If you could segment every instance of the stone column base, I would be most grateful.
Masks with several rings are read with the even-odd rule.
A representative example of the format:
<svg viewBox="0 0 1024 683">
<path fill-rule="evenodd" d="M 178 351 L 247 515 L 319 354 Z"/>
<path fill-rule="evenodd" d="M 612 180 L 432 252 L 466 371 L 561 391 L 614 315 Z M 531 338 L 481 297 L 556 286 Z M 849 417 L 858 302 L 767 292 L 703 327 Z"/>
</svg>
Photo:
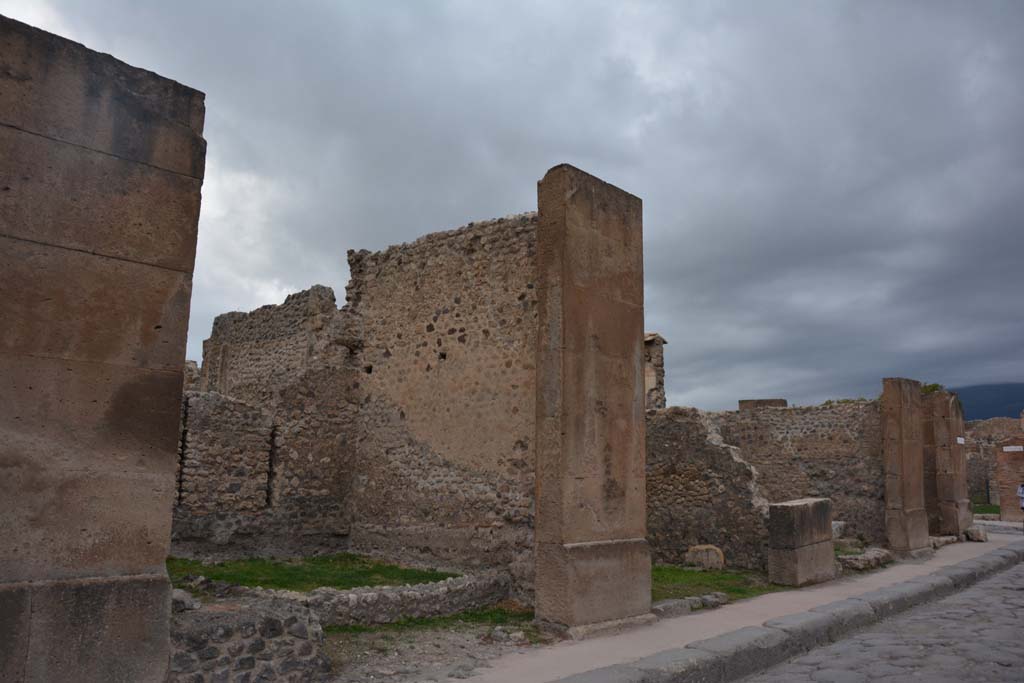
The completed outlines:
<svg viewBox="0 0 1024 683">
<path fill-rule="evenodd" d="M 641 538 L 568 544 L 538 543 L 536 553 L 536 589 L 538 610 L 537 617 L 540 621 L 563 626 L 568 629 L 584 627 L 650 615 L 651 565 L 650 554 L 646 540 Z"/>
</svg>

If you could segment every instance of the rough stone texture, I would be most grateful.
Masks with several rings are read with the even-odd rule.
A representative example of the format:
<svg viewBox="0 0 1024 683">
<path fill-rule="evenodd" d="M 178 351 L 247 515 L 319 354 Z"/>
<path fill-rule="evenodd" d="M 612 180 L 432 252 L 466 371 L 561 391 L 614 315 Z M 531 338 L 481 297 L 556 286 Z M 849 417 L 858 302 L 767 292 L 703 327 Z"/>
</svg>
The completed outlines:
<svg viewBox="0 0 1024 683">
<path fill-rule="evenodd" d="M 178 480 L 178 507 L 194 514 L 206 514 L 214 512 L 250 512 L 268 507 L 270 488 L 270 467 L 273 433 L 270 417 L 260 409 L 214 392 L 186 392 L 183 400 L 184 422 Z"/>
<path fill-rule="evenodd" d="M 830 499 L 818 498 L 806 498 L 772 504 L 769 509 L 769 541 L 768 568 L 770 581 L 784 585 L 801 586 L 830 580 L 836 576 L 836 564 L 832 536 L 832 508 Z"/>
<path fill-rule="evenodd" d="M 958 535 L 971 525 L 973 518 L 968 491 L 964 427 L 962 408 L 956 394 L 941 390 L 922 396 L 923 471 L 924 475 L 925 501 L 930 533 L 934 535 Z"/>
<path fill-rule="evenodd" d="M 999 417 L 983 420 L 966 422 L 965 442 L 968 476 L 968 489 L 971 500 L 998 505 L 999 501 L 995 480 L 997 445 L 1002 441 L 1016 435 L 1024 433 L 1020 420 L 1014 418 Z"/>
<path fill-rule="evenodd" d="M 646 615 L 650 612 L 650 554 L 646 540 L 645 459 L 644 441 L 642 204 L 640 199 L 566 164 L 552 168 L 538 185 L 538 322 L 536 409 L 537 496 L 536 615 L 543 620 L 572 627 Z"/>
<path fill-rule="evenodd" d="M 738 400 L 738 410 L 753 410 L 761 408 L 784 408 L 788 407 L 788 403 L 787 399 L 777 398 L 771 399 L 754 399 Z"/>
<path fill-rule="evenodd" d="M 881 548 L 868 548 L 862 553 L 855 555 L 844 555 L 837 558 L 843 569 L 862 571 L 878 568 L 891 563 L 895 560 L 892 555 L 888 550 Z"/>
<path fill-rule="evenodd" d="M 7 681 L 162 681 L 167 667 L 167 621 L 170 589 L 163 564 L 168 548 L 170 511 L 174 496 L 175 448 L 205 146 L 202 136 L 203 94 L 37 29 L 0 16 L 0 185 L 4 189 L 0 209 L 0 372 L 5 400 L 0 401 L 0 518 L 12 533 L 0 534 L 0 679 Z"/>
<path fill-rule="evenodd" d="M 885 518 L 889 548 L 900 553 L 907 553 L 931 547 L 924 496 L 923 439 L 923 415 L 920 382 L 901 378 L 887 378 L 883 380 L 882 409 L 882 447 L 885 477 Z"/>
<path fill-rule="evenodd" d="M 747 679 L 751 683 L 820 683 L 824 681 L 859 683 L 865 681 L 927 681 L 931 683 L 958 683 L 964 681 L 1020 681 L 1024 658 L 1019 636 L 1024 626 L 1024 593 L 1020 589 L 1024 576 L 1024 566 L 1019 566 L 969 589 L 882 622 L 845 639 Z"/>
<path fill-rule="evenodd" d="M 174 683 L 212 683 L 218 681 L 245 683 L 260 681 L 280 681 L 294 683 L 326 680 L 330 669 L 330 662 L 322 651 L 324 640 L 323 630 L 316 616 L 308 610 L 285 601 L 262 600 L 258 602 L 224 602 L 174 614 L 171 619 L 171 660 L 169 682 Z"/>
<path fill-rule="evenodd" d="M 186 360 L 184 367 L 183 391 L 199 391 L 201 382 L 201 374 L 198 364 L 192 360 Z"/>
<path fill-rule="evenodd" d="M 878 401 L 855 400 L 830 402 L 817 406 L 785 408 L 766 408 L 709 414 L 709 419 L 718 429 L 725 443 L 738 448 L 738 457 L 756 469 L 759 492 L 770 501 L 782 501 L 798 497 L 826 497 L 832 500 L 834 517 L 847 522 L 847 535 L 860 537 L 871 543 L 884 544 L 886 540 L 884 509 L 885 485 L 881 454 L 881 419 Z"/>
<path fill-rule="evenodd" d="M 1000 506 L 1000 520 L 1006 521 L 1017 522 L 1024 520 L 1024 511 L 1021 507 L 1022 501 L 1017 495 L 1018 487 L 1024 484 L 1024 434 L 1000 442 L 997 447 L 996 480 L 999 492 Z"/>
<path fill-rule="evenodd" d="M 536 246 L 537 216 L 529 213 L 469 225 L 375 253 L 349 252 L 352 279 L 347 290 L 346 323 L 360 341 L 358 356 L 358 456 L 354 462 L 350 495 L 351 548 L 408 562 L 455 566 L 470 571 L 491 566 L 511 567 L 519 593 L 532 585 L 537 286 Z"/>
<path fill-rule="evenodd" d="M 312 610 L 323 626 L 342 625 L 363 625 L 393 623 L 404 619 L 446 616 L 473 609 L 491 606 L 508 597 L 512 581 L 507 572 L 490 571 L 478 574 L 456 577 L 430 583 L 398 586 L 377 586 L 343 590 L 328 588 L 319 588 L 307 593 L 238 587 L 233 592 L 261 600 L 271 599 L 292 602 Z"/>
<path fill-rule="evenodd" d="M 722 569 L 725 565 L 725 560 L 724 555 L 721 549 L 713 545 L 696 545 L 690 547 L 687 551 L 685 557 L 685 563 L 688 565 L 698 566 L 705 569 Z"/>
<path fill-rule="evenodd" d="M 644 337 L 644 371 L 645 403 L 647 409 L 664 409 L 666 405 L 664 355 L 664 346 L 668 343 L 659 333 L 646 333 Z"/>
<path fill-rule="evenodd" d="M 684 564 L 688 547 L 710 543 L 723 549 L 727 565 L 764 570 L 766 561 L 768 502 L 761 493 L 758 474 L 742 457 L 739 449 L 724 443 L 715 423 L 708 414 L 693 408 L 673 408 L 646 412 L 647 523 L 649 544 L 654 558 L 660 562 Z"/>
</svg>

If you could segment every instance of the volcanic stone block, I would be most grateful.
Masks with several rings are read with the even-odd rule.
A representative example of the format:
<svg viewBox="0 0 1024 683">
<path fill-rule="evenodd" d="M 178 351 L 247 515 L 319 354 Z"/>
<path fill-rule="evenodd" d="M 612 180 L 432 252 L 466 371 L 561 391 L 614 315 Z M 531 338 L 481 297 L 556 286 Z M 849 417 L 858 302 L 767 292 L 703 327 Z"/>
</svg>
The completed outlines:
<svg viewBox="0 0 1024 683">
<path fill-rule="evenodd" d="M 0 521 L 0 677 L 5 681 L 164 681 L 167 667 L 169 588 L 165 566 L 169 543 L 184 354 L 205 147 L 201 136 L 204 94 L 37 29 L 0 16 L 0 195 L 0 393 Z"/>
<path fill-rule="evenodd" d="M 768 525 L 769 531 L 769 546 L 768 561 L 769 577 L 772 582 L 784 585 L 799 586 L 831 580 L 835 575 L 835 561 L 832 537 L 832 502 L 826 498 L 805 498 L 770 505 Z"/>
<path fill-rule="evenodd" d="M 887 537 L 892 550 L 903 554 L 930 548 L 927 513 L 925 508 L 922 421 L 921 385 L 917 381 L 900 378 L 885 378 L 883 382 L 883 391 L 881 399 L 882 421 L 882 450 L 886 484 L 885 492 Z"/>
<path fill-rule="evenodd" d="M 924 395 L 922 401 L 923 462 L 925 501 L 931 535 L 960 535 L 973 521 L 968 491 L 966 454 L 964 447 L 964 424 L 961 406 L 955 394 L 941 390 Z"/>
<path fill-rule="evenodd" d="M 648 615 L 650 608 L 650 560 L 646 541 L 645 464 L 644 436 L 642 206 L 639 199 L 569 165 L 552 168 L 538 186 L 539 223 L 537 236 L 539 325 L 537 394 L 536 609 L 539 619 L 571 627 Z"/>
<path fill-rule="evenodd" d="M 785 549 L 797 548 L 826 541 L 832 542 L 832 504 L 829 498 L 804 498 L 769 505 L 769 543 L 772 548 Z"/>
</svg>

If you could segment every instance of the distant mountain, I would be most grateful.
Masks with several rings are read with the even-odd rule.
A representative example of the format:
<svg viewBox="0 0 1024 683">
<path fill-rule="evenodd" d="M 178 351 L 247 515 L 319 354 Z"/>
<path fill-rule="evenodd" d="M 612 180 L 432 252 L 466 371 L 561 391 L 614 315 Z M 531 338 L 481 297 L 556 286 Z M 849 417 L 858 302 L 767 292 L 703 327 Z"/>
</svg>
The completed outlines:
<svg viewBox="0 0 1024 683">
<path fill-rule="evenodd" d="M 957 393 L 963 407 L 965 420 L 977 420 L 995 417 L 1019 417 L 1021 412 L 1024 408 L 1024 383 L 1006 383 L 977 385 L 950 389 Z"/>
</svg>

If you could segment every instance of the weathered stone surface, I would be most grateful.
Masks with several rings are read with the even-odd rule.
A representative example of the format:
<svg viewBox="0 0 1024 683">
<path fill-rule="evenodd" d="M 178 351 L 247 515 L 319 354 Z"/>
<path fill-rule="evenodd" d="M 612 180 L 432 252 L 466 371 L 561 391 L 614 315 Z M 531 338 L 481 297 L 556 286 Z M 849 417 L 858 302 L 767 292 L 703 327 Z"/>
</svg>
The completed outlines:
<svg viewBox="0 0 1024 683">
<path fill-rule="evenodd" d="M 708 414 L 693 408 L 673 408 L 646 412 L 646 479 L 648 540 L 655 559 L 660 562 L 685 564 L 688 547 L 710 544 L 721 548 L 727 565 L 763 570 L 766 562 L 767 535 L 766 524 L 768 501 L 762 496 L 757 471 L 742 459 L 739 449 L 725 444 Z"/>
<path fill-rule="evenodd" d="M 981 528 L 976 526 L 972 526 L 965 529 L 964 534 L 966 540 L 974 542 L 987 542 L 988 540 L 987 532 Z"/>
<path fill-rule="evenodd" d="M 829 540 L 793 549 L 781 549 L 769 548 L 768 565 L 769 577 L 772 582 L 782 585 L 800 586 L 832 580 L 836 574 L 836 562 L 832 542 Z"/>
<path fill-rule="evenodd" d="M 923 466 L 926 510 L 928 515 L 929 529 L 932 535 L 959 535 L 970 525 L 973 517 L 968 492 L 964 421 L 960 403 L 955 394 L 942 390 L 925 394 L 922 398 Z"/>
<path fill-rule="evenodd" d="M 650 612 L 650 559 L 646 541 L 644 449 L 642 206 L 639 199 L 565 164 L 551 169 L 538 185 L 538 249 L 539 301 L 538 382 L 536 398 L 537 498 L 536 612 L 540 619 L 571 626 L 638 616 Z"/>
<path fill-rule="evenodd" d="M 163 564 L 168 551 L 169 513 L 174 495 L 175 446 L 204 154 L 202 93 L 1 16 L 0 70 L 4 75 L 0 96 L 0 183 L 5 187 L 0 208 L 0 315 L 0 375 L 5 400 L 0 402 L 0 517 L 11 533 L 0 534 L 0 595 L 30 595 L 30 617 L 15 605 L 0 620 L 0 652 L 25 653 L 20 666 L 1 656 L 4 681 L 163 681 L 167 665 L 167 625 L 170 589 Z"/>
<path fill-rule="evenodd" d="M 965 425 L 965 443 L 964 447 L 968 474 L 968 489 L 970 499 L 997 505 L 1000 504 L 997 485 L 995 481 L 996 458 L 999 442 L 1023 433 L 1020 420 L 1007 417 L 1000 417 L 986 420 L 969 421 Z"/>
<path fill-rule="evenodd" d="M 688 648 L 710 652 L 719 655 L 723 661 L 723 680 L 735 680 L 782 661 L 802 651 L 801 640 L 779 629 L 749 626 L 718 636 L 689 644 Z"/>
<path fill-rule="evenodd" d="M 4 18 L 3 64 L 8 75 L 0 95 L 0 108 L 6 125 L 43 136 L 150 166 L 197 178 L 203 178 L 206 142 L 201 137 L 205 112 L 203 93 L 88 49 L 81 45 L 21 23 Z"/>
<path fill-rule="evenodd" d="M 733 411 L 707 414 L 725 444 L 735 447 L 737 456 L 756 469 L 759 493 L 772 502 L 802 497 L 827 497 L 832 501 L 834 517 L 847 522 L 846 534 L 863 538 L 870 543 L 882 544 L 886 543 L 885 516 L 885 476 L 881 455 L 881 415 L 878 401 L 852 400 L 825 403 L 817 406 Z M 716 543 L 721 546 L 729 558 L 728 544 Z"/>
<path fill-rule="evenodd" d="M 777 398 L 771 399 L 747 399 L 738 401 L 738 407 L 740 411 L 753 410 L 761 408 L 784 408 L 788 407 L 788 403 L 787 399 Z"/>
<path fill-rule="evenodd" d="M 832 502 L 826 498 L 803 498 L 770 504 L 768 525 L 770 546 L 777 549 L 793 549 L 808 545 L 832 540 Z"/>
<path fill-rule="evenodd" d="M 201 608 L 201 603 L 188 592 L 182 589 L 174 588 L 171 596 L 172 604 L 172 612 L 178 612 L 197 609 Z"/>
<path fill-rule="evenodd" d="M 888 544 L 893 550 L 904 553 L 930 547 L 927 513 L 925 509 L 922 422 L 921 385 L 917 381 L 899 378 L 885 378 L 883 382 L 883 392 L 881 400 L 882 418 L 882 448 L 885 477 L 886 525 Z"/>
<path fill-rule="evenodd" d="M 30 633 L 31 613 L 31 586 L 27 584 L 0 584 L 0 646 L 0 681 L 20 681 L 24 680 Z"/>
<path fill-rule="evenodd" d="M 870 570 L 884 566 L 893 562 L 894 560 L 892 553 L 885 549 L 881 548 L 869 548 L 862 553 L 855 555 L 844 555 L 837 558 L 843 568 L 846 569 L 860 571 Z"/>
<path fill-rule="evenodd" d="M 658 333 L 647 333 L 644 337 L 644 354 L 645 364 L 644 369 L 645 403 L 647 409 L 664 409 L 666 405 L 665 384 L 664 347 L 668 342 Z"/>
<path fill-rule="evenodd" d="M 171 661 L 169 683 L 190 683 L 197 681 L 279 681 L 290 683 L 305 683 L 327 680 L 331 663 L 323 651 L 324 637 L 322 627 L 315 614 L 303 607 L 284 601 L 265 599 L 221 602 L 217 606 L 175 613 L 171 620 Z"/>
<path fill-rule="evenodd" d="M 1024 501 L 1017 496 L 1018 488 L 1024 484 L 1024 434 L 1001 441 L 997 446 L 995 479 L 999 491 L 1000 509 L 1000 520 L 1018 522 L 1024 520 L 1024 510 L 1021 506 Z"/>
<path fill-rule="evenodd" d="M 722 569 L 725 565 L 725 560 L 721 549 L 713 545 L 695 545 L 687 549 L 685 559 L 685 563 L 689 565 L 699 566 L 705 569 Z"/>
</svg>

